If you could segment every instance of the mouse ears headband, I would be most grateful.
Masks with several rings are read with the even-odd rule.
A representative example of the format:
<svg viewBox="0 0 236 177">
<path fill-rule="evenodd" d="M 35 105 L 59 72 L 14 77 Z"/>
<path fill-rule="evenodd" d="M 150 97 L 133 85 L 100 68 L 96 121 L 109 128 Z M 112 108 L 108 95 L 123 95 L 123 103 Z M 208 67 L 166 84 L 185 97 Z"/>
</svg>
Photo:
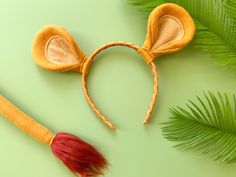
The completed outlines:
<svg viewBox="0 0 236 177">
<path fill-rule="evenodd" d="M 161 55 L 177 51 L 184 47 L 192 40 L 195 30 L 194 22 L 188 12 L 183 8 L 177 5 L 171 3 L 167 3 L 159 6 L 154 9 L 149 16 L 146 39 L 142 47 L 138 47 L 137 45 L 127 42 L 111 42 L 104 45 L 95 50 L 91 55 L 87 56 L 79 47 L 69 32 L 62 27 L 56 26 L 48 26 L 44 28 L 37 34 L 33 43 L 32 53 L 35 60 L 38 65 L 46 69 L 54 71 L 76 71 L 82 73 L 82 84 L 85 96 L 89 104 L 93 110 L 102 121 L 111 128 L 115 128 L 115 126 L 104 117 L 98 109 L 89 95 L 86 83 L 87 78 L 91 64 L 96 55 L 107 48 L 115 46 L 125 46 L 133 49 L 142 56 L 148 65 L 150 65 L 154 78 L 154 84 L 153 95 L 147 112 L 144 121 L 145 124 L 149 118 L 155 103 L 158 91 L 158 76 L 155 64 L 153 63 L 154 59 Z"/>
</svg>

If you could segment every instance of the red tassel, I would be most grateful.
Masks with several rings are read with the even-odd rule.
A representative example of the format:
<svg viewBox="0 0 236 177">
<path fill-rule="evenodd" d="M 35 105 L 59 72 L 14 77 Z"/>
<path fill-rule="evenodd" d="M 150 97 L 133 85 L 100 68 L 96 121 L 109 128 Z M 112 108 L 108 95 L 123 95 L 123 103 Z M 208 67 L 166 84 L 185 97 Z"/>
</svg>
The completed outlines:
<svg viewBox="0 0 236 177">
<path fill-rule="evenodd" d="M 54 155 L 62 161 L 71 171 L 77 175 L 79 174 L 83 177 L 93 177 L 98 175 L 102 175 L 104 170 L 107 166 L 107 162 L 105 158 L 92 146 L 79 138 L 73 135 L 65 133 L 57 133 L 51 144 L 51 148 Z"/>
</svg>

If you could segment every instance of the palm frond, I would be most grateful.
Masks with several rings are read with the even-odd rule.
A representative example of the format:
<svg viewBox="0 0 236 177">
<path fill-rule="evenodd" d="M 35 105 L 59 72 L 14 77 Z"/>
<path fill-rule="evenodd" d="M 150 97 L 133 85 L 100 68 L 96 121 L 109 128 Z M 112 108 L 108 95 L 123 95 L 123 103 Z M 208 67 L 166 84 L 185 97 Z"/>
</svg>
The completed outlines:
<svg viewBox="0 0 236 177">
<path fill-rule="evenodd" d="M 234 20 L 235 22 L 236 20 L 236 1 L 234 0 L 227 0 L 225 3 L 226 9 L 229 14 Z"/>
<path fill-rule="evenodd" d="M 168 140 L 177 142 L 178 144 L 174 146 L 180 149 L 189 150 L 195 151 L 198 150 L 212 158 L 212 159 L 221 161 L 225 163 L 232 163 L 236 162 L 236 98 L 234 94 L 231 100 L 225 92 L 224 94 L 220 93 L 215 94 L 211 92 L 207 92 L 209 93 L 204 93 L 204 99 L 197 97 L 197 104 L 190 100 L 187 104 L 188 110 L 180 107 L 170 109 L 171 115 L 170 120 L 162 124 L 162 132 L 165 138 L 169 139 Z"/>
<path fill-rule="evenodd" d="M 146 12 L 150 12 L 154 8 L 159 5 L 163 3 L 170 2 L 175 3 L 183 7 L 191 14 L 195 21 L 197 31 L 195 37 L 193 41 L 194 46 L 201 48 L 205 51 L 208 51 L 208 56 L 219 59 L 221 60 L 217 63 L 229 68 L 236 69 L 236 21 L 236 4 L 235 0 L 173 0 L 127 0 L 132 4 L 138 7 L 138 9 L 142 10 Z"/>
</svg>

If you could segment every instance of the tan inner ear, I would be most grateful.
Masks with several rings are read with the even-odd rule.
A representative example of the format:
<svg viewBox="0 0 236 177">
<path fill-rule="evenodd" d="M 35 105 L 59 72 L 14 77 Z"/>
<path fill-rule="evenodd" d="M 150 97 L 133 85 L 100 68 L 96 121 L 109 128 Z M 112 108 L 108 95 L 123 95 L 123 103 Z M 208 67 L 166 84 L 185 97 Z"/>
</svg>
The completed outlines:
<svg viewBox="0 0 236 177">
<path fill-rule="evenodd" d="M 158 32 L 156 40 L 152 48 L 153 49 L 157 49 L 159 48 L 167 45 L 178 40 L 182 39 L 184 35 L 184 29 L 182 23 L 176 17 L 169 15 L 165 15 L 161 17 L 160 18 L 158 24 Z"/>
<path fill-rule="evenodd" d="M 48 61 L 54 64 L 78 64 L 80 63 L 80 59 L 76 52 L 72 50 L 71 46 L 70 45 L 63 37 L 59 36 L 52 36 L 48 41 L 45 48 L 45 53 Z"/>
</svg>

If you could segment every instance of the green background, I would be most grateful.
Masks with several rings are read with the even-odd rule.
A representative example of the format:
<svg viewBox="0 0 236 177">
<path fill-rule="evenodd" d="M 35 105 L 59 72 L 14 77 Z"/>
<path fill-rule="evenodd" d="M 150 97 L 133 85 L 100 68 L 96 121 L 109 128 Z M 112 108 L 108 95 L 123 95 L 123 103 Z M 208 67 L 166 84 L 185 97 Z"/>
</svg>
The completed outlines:
<svg viewBox="0 0 236 177">
<path fill-rule="evenodd" d="M 34 1 L 26 0 L 22 1 L 18 0 L 11 1 L 1 0 L 0 13 L 0 45 L 1 49 L 0 56 L 0 92 L 11 100 L 23 110 L 37 120 L 47 126 L 55 132 L 64 131 L 75 134 L 98 147 L 105 155 L 110 162 L 110 166 L 104 177 L 190 177 L 231 177 L 235 176 L 236 167 L 221 164 L 197 153 L 179 151 L 172 147 L 174 144 L 164 139 L 161 134 L 160 123 L 168 119 L 170 115 L 168 108 L 176 105 L 183 106 L 188 99 L 194 99 L 195 95 L 202 95 L 202 90 L 223 91 L 233 94 L 236 84 L 236 79 L 231 70 L 226 70 L 214 64 L 216 60 L 210 59 L 198 49 L 194 49 L 191 45 L 179 52 L 158 58 L 155 62 L 160 76 L 158 102 L 153 113 L 151 122 L 145 127 L 142 122 L 152 94 L 153 78 L 150 70 L 141 57 L 129 49 L 123 48 L 115 48 L 107 50 L 97 57 L 91 69 L 88 81 L 89 89 L 98 106 L 104 114 L 118 126 L 115 132 L 110 130 L 97 118 L 88 105 L 83 94 L 81 83 L 81 75 L 77 73 L 57 73 L 47 71 L 36 66 L 31 56 L 31 48 L 32 40 L 36 32 L 42 27 L 49 24 L 63 25 L 72 33 L 84 52 L 88 54 L 105 43 L 116 40 L 124 40 L 142 45 L 146 32 L 146 16 L 131 6 L 124 0 L 101 0 L 97 1 L 91 0 L 40 0 Z M 1 141 L 0 152 L 0 176 L 9 177 L 48 177 L 57 176 L 64 177 L 73 176 L 51 153 L 48 147 L 39 143 L 16 128 L 2 117 L 0 123 L 0 137 Z"/>
</svg>

